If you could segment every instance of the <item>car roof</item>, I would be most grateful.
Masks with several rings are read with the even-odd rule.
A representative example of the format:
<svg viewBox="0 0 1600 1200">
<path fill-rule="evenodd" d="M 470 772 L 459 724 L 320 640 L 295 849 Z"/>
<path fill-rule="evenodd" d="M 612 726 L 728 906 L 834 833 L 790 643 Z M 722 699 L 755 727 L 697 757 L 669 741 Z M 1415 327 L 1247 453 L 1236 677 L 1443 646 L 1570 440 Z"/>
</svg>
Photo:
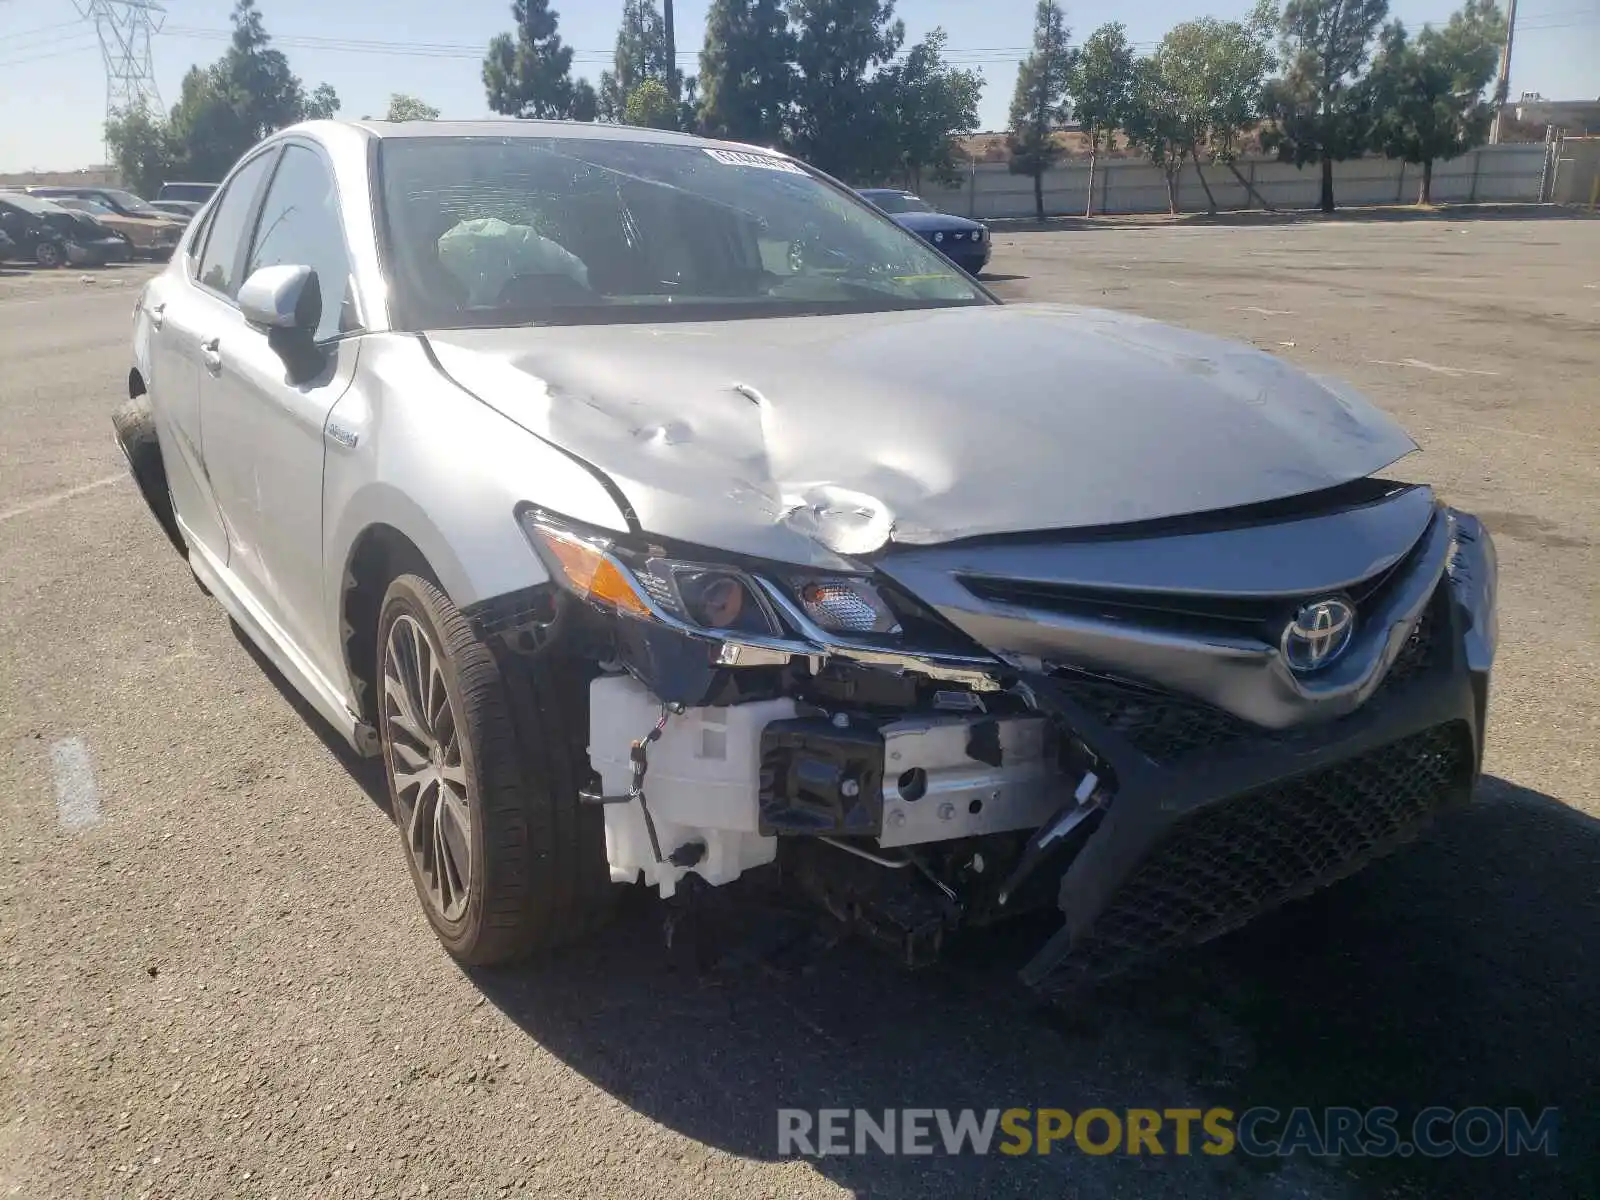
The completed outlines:
<svg viewBox="0 0 1600 1200">
<path fill-rule="evenodd" d="M 671 131 L 594 122 L 500 118 L 476 120 L 391 122 L 371 120 L 353 121 L 308 122 L 305 127 L 309 132 L 319 125 L 341 125 L 361 130 L 374 138 L 463 138 L 467 137 L 580 139 L 730 148 L 767 153 L 781 153 L 770 148 Z"/>
<path fill-rule="evenodd" d="M 679 133 L 615 125 L 570 121 L 503 118 L 462 121 L 441 121 L 437 120 L 397 122 L 371 120 L 347 122 L 380 138 L 401 137 L 484 137 L 601 138 L 641 141 L 651 140 L 697 142 L 702 139 Z"/>
<path fill-rule="evenodd" d="M 70 211 L 52 203 L 46 196 L 13 190 L 0 190 L 0 199 L 15 203 L 21 210 L 37 215 L 43 215 L 51 212 Z"/>
</svg>

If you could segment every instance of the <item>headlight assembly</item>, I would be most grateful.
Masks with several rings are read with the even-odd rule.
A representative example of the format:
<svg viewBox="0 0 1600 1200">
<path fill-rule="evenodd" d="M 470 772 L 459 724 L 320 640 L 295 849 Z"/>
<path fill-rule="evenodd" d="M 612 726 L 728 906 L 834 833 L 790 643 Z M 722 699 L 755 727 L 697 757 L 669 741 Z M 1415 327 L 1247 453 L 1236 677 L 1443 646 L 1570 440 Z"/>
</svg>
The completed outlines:
<svg viewBox="0 0 1600 1200">
<path fill-rule="evenodd" d="M 635 558 L 601 535 L 577 531 L 530 507 L 519 514 L 519 522 L 533 547 L 558 581 L 581 598 L 640 620 L 661 620 L 663 616 L 708 632 L 741 632 L 772 637 L 782 631 L 755 582 L 737 569 L 659 557 Z"/>
<path fill-rule="evenodd" d="M 582 529 L 526 504 L 517 510 L 516 519 L 554 581 L 585 601 L 621 616 L 720 641 L 716 662 L 721 666 L 781 666 L 794 657 L 834 656 L 895 671 L 911 671 L 985 691 L 999 689 L 998 664 L 992 657 L 959 651 L 923 650 L 902 645 L 902 620 L 864 576 L 799 574 L 780 564 L 759 576 L 737 566 L 645 555 L 618 544 L 604 532 Z"/>
</svg>

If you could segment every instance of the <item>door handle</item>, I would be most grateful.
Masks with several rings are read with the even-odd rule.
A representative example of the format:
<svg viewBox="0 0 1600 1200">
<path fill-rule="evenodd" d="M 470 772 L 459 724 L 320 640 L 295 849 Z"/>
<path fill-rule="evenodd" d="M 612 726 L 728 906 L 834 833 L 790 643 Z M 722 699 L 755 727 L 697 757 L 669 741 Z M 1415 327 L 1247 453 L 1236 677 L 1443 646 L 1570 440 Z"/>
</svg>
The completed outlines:
<svg viewBox="0 0 1600 1200">
<path fill-rule="evenodd" d="M 165 301 L 148 307 L 148 311 L 152 328 L 159 331 L 164 323 Z"/>
<path fill-rule="evenodd" d="M 212 337 L 200 341 L 200 348 L 203 360 L 207 369 L 214 374 L 220 372 L 222 365 L 222 357 L 220 353 L 220 337 Z"/>
</svg>

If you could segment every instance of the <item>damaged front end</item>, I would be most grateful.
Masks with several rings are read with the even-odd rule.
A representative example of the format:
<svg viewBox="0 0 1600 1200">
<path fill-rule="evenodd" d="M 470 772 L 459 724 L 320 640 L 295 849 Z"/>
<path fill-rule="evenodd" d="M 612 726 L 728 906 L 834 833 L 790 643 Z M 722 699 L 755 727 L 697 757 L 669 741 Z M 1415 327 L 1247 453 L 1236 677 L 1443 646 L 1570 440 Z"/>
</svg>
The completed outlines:
<svg viewBox="0 0 1600 1200">
<path fill-rule="evenodd" d="M 851 573 L 733 559 L 644 537 L 625 544 L 529 506 L 517 518 L 562 591 L 535 625 L 561 634 L 599 668 L 589 687 L 590 802 L 603 806 L 611 877 L 673 893 L 690 873 L 716 886 L 773 861 L 833 913 L 915 966 L 934 959 L 950 932 L 1056 904 L 1066 921 L 1022 973 L 1044 991 L 1120 970 L 1153 953 L 1218 935 L 1276 905 L 1343 877 L 1416 833 L 1441 808 L 1467 799 L 1477 775 L 1494 634 L 1494 551 L 1478 522 L 1439 505 L 1426 488 L 1368 482 L 1298 501 L 1141 527 L 892 549 Z"/>
</svg>

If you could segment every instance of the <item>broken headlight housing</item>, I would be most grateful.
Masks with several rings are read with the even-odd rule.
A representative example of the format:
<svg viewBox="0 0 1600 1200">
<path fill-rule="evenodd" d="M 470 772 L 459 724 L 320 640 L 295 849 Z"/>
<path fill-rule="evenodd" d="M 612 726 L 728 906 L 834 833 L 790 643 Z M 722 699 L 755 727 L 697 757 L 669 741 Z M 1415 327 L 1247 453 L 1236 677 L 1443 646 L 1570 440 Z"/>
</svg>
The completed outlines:
<svg viewBox="0 0 1600 1200">
<path fill-rule="evenodd" d="M 636 619 L 683 626 L 699 632 L 765 639 L 792 638 L 795 631 L 809 640 L 830 640 L 835 636 L 873 639 L 896 638 L 902 633 L 900 619 L 870 582 L 856 575 L 798 576 L 773 574 L 771 583 L 734 566 L 632 552 L 604 534 L 579 528 L 530 506 L 518 511 L 518 520 L 530 543 L 557 582 L 582 599 Z"/>
<path fill-rule="evenodd" d="M 741 633 L 772 637 L 783 630 L 756 581 L 736 568 L 663 557 L 631 554 L 603 535 L 579 530 L 534 508 L 519 511 L 518 520 L 531 544 L 556 581 L 581 598 L 633 618 L 683 624 L 708 632 Z"/>
</svg>

